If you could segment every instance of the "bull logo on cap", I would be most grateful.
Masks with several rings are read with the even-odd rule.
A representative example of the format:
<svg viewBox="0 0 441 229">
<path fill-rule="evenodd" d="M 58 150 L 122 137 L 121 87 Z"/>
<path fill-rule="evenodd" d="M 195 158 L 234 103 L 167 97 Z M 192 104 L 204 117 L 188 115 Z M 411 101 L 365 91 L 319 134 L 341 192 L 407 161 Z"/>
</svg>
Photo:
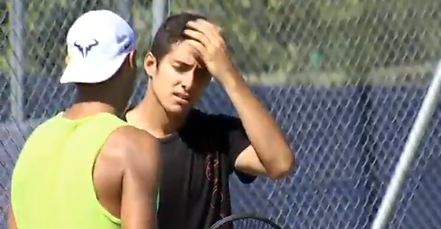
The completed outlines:
<svg viewBox="0 0 441 229">
<path fill-rule="evenodd" d="M 74 44 L 74 45 L 81 53 L 83 57 L 86 57 L 91 49 L 99 44 L 99 42 L 95 39 L 92 40 L 93 43 L 90 43 L 86 45 L 79 44 L 76 40 Z"/>
</svg>

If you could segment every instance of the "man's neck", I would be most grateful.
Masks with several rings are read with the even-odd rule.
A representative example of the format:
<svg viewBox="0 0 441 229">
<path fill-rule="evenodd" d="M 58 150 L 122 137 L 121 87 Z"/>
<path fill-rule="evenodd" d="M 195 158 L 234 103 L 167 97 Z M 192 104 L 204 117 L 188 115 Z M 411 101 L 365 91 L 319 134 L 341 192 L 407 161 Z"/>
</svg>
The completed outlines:
<svg viewBox="0 0 441 229">
<path fill-rule="evenodd" d="M 163 138 L 168 136 L 176 132 L 184 123 L 188 113 L 178 115 L 174 114 L 167 113 L 161 105 L 156 96 L 152 93 L 148 92 L 144 99 L 143 99 L 139 105 L 132 110 L 128 112 L 126 117 L 128 122 L 135 125 L 139 128 L 143 129 L 151 134 L 157 138 Z"/>
<path fill-rule="evenodd" d="M 96 115 L 102 113 L 108 113 L 118 115 L 115 107 L 112 106 L 108 104 L 99 102 L 78 102 L 74 104 L 64 112 L 64 116 L 71 119 L 80 119 Z"/>
</svg>

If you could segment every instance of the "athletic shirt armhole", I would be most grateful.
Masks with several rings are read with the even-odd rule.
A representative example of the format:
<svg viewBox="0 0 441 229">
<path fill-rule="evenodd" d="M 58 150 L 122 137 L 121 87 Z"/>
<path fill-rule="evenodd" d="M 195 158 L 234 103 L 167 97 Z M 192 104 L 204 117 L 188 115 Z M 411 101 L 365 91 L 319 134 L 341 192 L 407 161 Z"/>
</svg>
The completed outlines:
<svg viewBox="0 0 441 229">
<path fill-rule="evenodd" d="M 99 200 L 96 190 L 94 180 L 93 181 L 94 171 L 97 159 L 99 155 L 99 153 L 97 153 L 95 157 L 91 173 L 90 179 L 90 183 L 91 183 L 89 186 L 91 194 L 89 195 L 93 198 L 92 202 L 93 200 L 94 205 L 98 211 L 100 211 L 107 219 L 116 224 L 120 225 L 121 223 L 121 219 L 115 216 L 111 213 L 103 206 Z"/>
<path fill-rule="evenodd" d="M 127 119 L 127 113 L 136 107 L 135 105 L 130 105 L 128 109 L 124 112 L 124 114 L 121 119 L 129 125 L 133 126 L 132 123 L 131 125 Z M 158 190 L 157 202 L 156 207 L 156 208 L 157 213 L 159 209 L 160 195 L 160 190 Z"/>
<path fill-rule="evenodd" d="M 99 148 L 99 152 L 97 152 L 94 158 L 93 164 L 92 168 L 90 172 L 89 186 L 89 192 L 95 207 L 99 211 L 109 220 L 114 223 L 120 225 L 121 223 L 121 219 L 115 216 L 108 211 L 100 202 L 96 191 L 95 184 L 93 179 L 95 166 L 99 155 L 103 147 L 108 140 L 111 134 L 120 128 L 128 125 L 126 122 L 120 119 L 115 116 L 111 116 L 106 122 L 104 119 L 108 119 L 104 117 L 102 122 L 105 122 L 105 125 L 100 125 L 101 131 L 105 131 L 109 134 L 103 135 L 105 138 L 101 140 L 102 144 Z"/>
</svg>

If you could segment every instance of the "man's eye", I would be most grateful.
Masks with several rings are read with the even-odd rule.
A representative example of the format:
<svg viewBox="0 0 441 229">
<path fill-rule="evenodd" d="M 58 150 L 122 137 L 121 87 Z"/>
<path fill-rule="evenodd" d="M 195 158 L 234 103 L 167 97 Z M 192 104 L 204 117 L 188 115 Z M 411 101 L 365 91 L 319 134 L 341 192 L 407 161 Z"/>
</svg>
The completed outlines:
<svg viewBox="0 0 441 229">
<path fill-rule="evenodd" d="M 197 74 L 203 76 L 208 76 L 206 77 L 210 76 L 210 75 L 209 71 L 205 68 L 197 68 L 196 71 Z"/>
<path fill-rule="evenodd" d="M 179 64 L 181 65 L 176 65 L 174 66 L 175 70 L 180 71 L 178 72 L 183 72 L 187 71 L 191 68 L 190 66 Z"/>
</svg>

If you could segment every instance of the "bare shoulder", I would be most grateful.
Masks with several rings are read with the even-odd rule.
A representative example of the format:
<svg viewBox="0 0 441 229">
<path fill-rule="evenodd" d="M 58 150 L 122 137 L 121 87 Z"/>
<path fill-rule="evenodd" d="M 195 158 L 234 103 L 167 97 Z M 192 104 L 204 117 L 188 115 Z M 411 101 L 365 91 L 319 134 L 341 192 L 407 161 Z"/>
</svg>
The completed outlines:
<svg viewBox="0 0 441 229">
<path fill-rule="evenodd" d="M 142 162 L 146 160 L 151 161 L 155 161 L 157 156 L 159 158 L 159 140 L 147 132 L 132 126 L 126 126 L 118 129 L 111 135 L 108 141 L 108 147 L 105 148 L 113 149 L 114 153 L 119 154 L 118 156 L 125 161 L 132 163 L 137 161 Z"/>
<path fill-rule="evenodd" d="M 117 130 L 112 134 L 109 145 L 116 144 L 115 147 L 119 148 L 118 152 L 123 166 L 122 180 L 121 213 L 121 219 L 124 227 L 128 229 L 137 228 L 156 228 L 156 204 L 162 165 L 161 158 L 159 152 L 159 140 L 155 138 L 151 135 L 144 131 L 131 126 L 126 126 Z"/>
<path fill-rule="evenodd" d="M 131 144 L 135 143 L 138 144 L 141 142 L 146 142 L 146 144 L 154 144 L 158 143 L 158 140 L 153 136 L 147 132 L 145 131 L 132 126 L 125 126 L 118 129 L 113 133 L 113 137 L 123 141 L 127 144 Z"/>
<path fill-rule="evenodd" d="M 116 130 L 110 135 L 102 149 L 97 159 L 95 171 L 95 175 L 103 174 L 107 174 L 106 177 L 114 177 L 116 181 L 123 177 L 126 172 L 138 174 L 145 174 L 154 176 L 159 172 L 161 164 L 159 150 L 159 141 L 151 135 L 144 131 L 131 126 L 125 126 Z"/>
</svg>

